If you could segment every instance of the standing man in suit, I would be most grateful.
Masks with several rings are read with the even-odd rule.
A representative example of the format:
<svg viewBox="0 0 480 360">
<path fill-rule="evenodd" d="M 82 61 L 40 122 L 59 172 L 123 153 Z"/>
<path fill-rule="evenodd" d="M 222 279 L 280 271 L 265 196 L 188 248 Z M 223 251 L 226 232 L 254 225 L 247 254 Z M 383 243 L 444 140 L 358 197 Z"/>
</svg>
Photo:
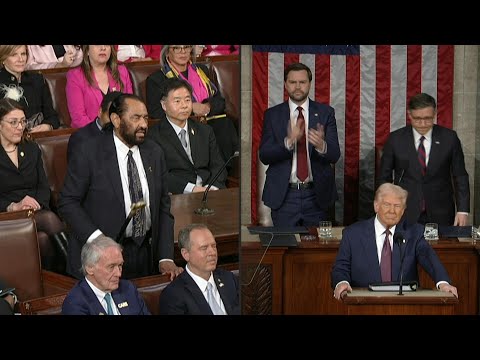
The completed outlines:
<svg viewBox="0 0 480 360">
<path fill-rule="evenodd" d="M 123 247 L 125 263 L 123 267 L 124 278 L 133 278 L 155 274 L 159 268 L 160 273 L 169 273 L 172 279 L 183 270 L 173 263 L 173 217 L 170 212 L 170 200 L 166 183 L 166 167 L 162 149 L 152 141 L 145 138 L 148 128 L 148 116 L 145 104 L 137 95 L 123 94 L 113 101 L 110 108 L 111 129 L 80 144 L 69 160 L 67 173 L 59 201 L 59 211 L 71 230 L 72 239 L 69 244 L 67 271 L 79 279 L 80 257 L 81 246 L 102 234 L 114 238 L 124 235 Z M 131 208 L 131 204 L 140 202 L 134 198 L 141 198 L 147 205 L 130 222 L 124 234 L 119 234 Z"/>
<path fill-rule="evenodd" d="M 435 124 L 436 112 L 436 102 L 433 97 L 425 93 L 420 93 L 410 99 L 408 107 L 408 114 L 411 124 L 406 126 L 391 133 L 383 149 L 379 183 L 393 181 L 408 191 L 409 195 L 405 216 L 408 222 L 418 222 L 422 224 L 432 222 L 444 225 L 464 226 L 467 224 L 470 202 L 469 180 L 465 165 L 461 143 L 455 131 Z"/>
<path fill-rule="evenodd" d="M 331 274 L 331 284 L 334 291 L 334 297 L 340 300 L 343 293 L 352 291 L 352 287 L 367 287 L 371 283 L 399 281 L 400 277 L 400 250 L 399 245 L 393 242 L 394 234 L 401 233 L 406 241 L 403 245 L 404 249 L 403 278 L 404 282 L 413 281 L 418 281 L 417 262 L 421 265 L 434 281 L 438 290 L 452 293 L 458 298 L 457 288 L 450 284 L 448 273 L 440 261 L 435 251 L 425 239 L 423 235 L 424 227 L 419 224 L 409 225 L 401 219 L 406 207 L 408 193 L 399 186 L 384 182 L 376 191 L 374 202 L 375 217 L 352 224 L 344 229 L 341 242 Z"/>
<path fill-rule="evenodd" d="M 130 281 L 121 279 L 123 262 L 122 247 L 111 238 L 101 235 L 83 246 L 81 254 L 82 270 L 85 277 L 78 282 L 69 292 L 62 305 L 62 315 L 151 315 L 143 299 L 136 288 Z"/>
<path fill-rule="evenodd" d="M 92 122 L 85 126 L 79 129 L 70 136 L 68 144 L 67 153 L 67 159 L 71 158 L 72 154 L 75 150 L 79 143 L 83 142 L 92 137 L 97 136 L 101 134 L 106 125 L 110 123 L 109 109 L 112 101 L 122 94 L 122 93 L 118 91 L 114 91 L 106 94 L 103 99 L 98 114 L 97 118 Z"/>
<path fill-rule="evenodd" d="M 211 127 L 197 122 L 188 118 L 192 112 L 192 89 L 189 83 L 177 78 L 166 78 L 163 84 L 161 105 L 165 113 L 159 122 L 149 129 L 149 136 L 161 146 L 165 154 L 168 172 L 167 177 L 169 191 L 174 194 L 197 192 L 204 192 L 210 181 L 221 169 L 224 163 L 219 151 L 214 133 Z M 224 187 L 227 174 L 225 168 L 210 189 L 217 190 Z"/>
<path fill-rule="evenodd" d="M 334 165 L 340 157 L 340 150 L 338 141 L 336 121 L 333 108 L 314 101 L 308 98 L 312 77 L 311 70 L 301 62 L 288 65 L 284 72 L 285 88 L 289 96 L 288 101 L 270 108 L 265 112 L 263 130 L 259 152 L 260 160 L 268 166 L 262 199 L 267 207 L 271 208 L 272 219 L 275 226 L 318 226 L 319 220 L 327 220 L 327 209 L 333 205 L 338 196 L 334 176 Z"/>
<path fill-rule="evenodd" d="M 178 242 L 183 257 L 187 263 L 185 271 L 164 289 L 160 298 L 160 314 L 185 315 L 240 315 L 239 290 L 238 278 L 231 272 L 221 269 L 216 269 L 217 259 L 216 241 L 207 226 L 203 224 L 191 224 L 179 231 Z"/>
</svg>

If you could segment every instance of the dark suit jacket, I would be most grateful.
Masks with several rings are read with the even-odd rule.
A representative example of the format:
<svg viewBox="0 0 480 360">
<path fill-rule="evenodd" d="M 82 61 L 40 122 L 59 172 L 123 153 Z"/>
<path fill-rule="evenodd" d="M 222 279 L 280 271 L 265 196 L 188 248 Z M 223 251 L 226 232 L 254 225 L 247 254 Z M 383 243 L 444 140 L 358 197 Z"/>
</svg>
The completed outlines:
<svg viewBox="0 0 480 360">
<path fill-rule="evenodd" d="M 72 133 L 69 139 L 67 151 L 67 159 L 71 158 L 73 153 L 79 145 L 77 144 L 84 142 L 93 137 L 98 136 L 102 134 L 102 130 L 99 129 L 96 120 L 94 120 L 85 126 Z"/>
<path fill-rule="evenodd" d="M 62 307 L 62 315 L 106 315 L 105 310 L 97 297 L 84 278 L 71 289 L 64 301 Z M 151 315 L 142 297 L 134 285 L 130 281 L 121 279 L 119 284 L 119 288 L 111 293 L 113 299 L 121 315 Z"/>
<path fill-rule="evenodd" d="M 40 73 L 27 71 L 22 73 L 20 84 L 15 77 L 4 68 L 0 68 L 0 84 L 11 85 L 20 85 L 24 90 L 23 96 L 19 101 L 25 109 L 25 114 L 27 119 L 38 113 L 42 113 L 44 118 L 41 124 L 49 124 L 53 126 L 53 128 L 58 128 L 60 124 L 57 112 L 53 108 L 52 98 L 44 78 Z M 2 92 L 0 98 L 4 97 Z"/>
<path fill-rule="evenodd" d="M 431 221 L 444 225 L 453 225 L 455 215 L 455 211 L 469 212 L 470 196 L 468 173 L 465 168 L 464 157 L 460 141 L 455 131 L 437 125 L 433 125 L 432 136 L 432 141 L 426 175 L 422 177 L 421 170 L 416 151 L 412 127 L 409 125 L 391 133 L 384 146 L 381 164 L 379 183 L 394 181 L 408 191 L 407 207 L 404 216 L 411 224 L 417 222 L 421 209 L 421 198 L 425 198 L 425 205 L 428 217 Z M 395 179 L 393 179 L 393 170 L 395 170 Z"/>
<path fill-rule="evenodd" d="M 199 287 L 188 273 L 185 271 L 167 286 L 162 292 L 159 303 L 160 309 L 160 314 L 167 315 L 213 315 L 211 309 Z M 240 315 L 239 290 L 238 278 L 232 272 L 221 269 L 216 269 L 213 273 L 214 279 L 216 284 L 226 311 L 228 315 Z"/>
<path fill-rule="evenodd" d="M 371 283 L 381 283 L 381 272 L 377 252 L 374 222 L 375 217 L 352 224 L 344 229 L 341 242 L 331 274 L 331 285 L 333 289 L 338 282 L 346 280 L 353 287 L 367 287 Z M 424 227 L 419 224 L 409 225 L 404 221 L 397 225 L 394 233 L 402 233 L 407 242 L 403 245 L 405 253 L 403 267 L 403 281 L 418 281 L 417 262 L 421 265 L 435 282 L 444 281 L 451 282 L 446 270 L 440 261 L 435 251 L 425 239 L 423 235 Z M 394 243 L 392 255 L 392 281 L 400 281 L 400 250 L 398 244 Z"/>
<path fill-rule="evenodd" d="M 269 165 L 266 176 L 262 199 L 267 207 L 274 209 L 280 208 L 286 196 L 291 173 L 293 153 L 286 148 L 284 143 L 290 119 L 288 101 L 265 110 L 262 137 L 259 152 L 260 159 L 265 165 Z M 309 142 L 308 147 L 309 153 L 317 204 L 323 209 L 327 209 L 338 197 L 335 181 L 333 164 L 337 162 L 340 156 L 336 122 L 333 108 L 329 106 L 310 100 L 309 105 L 309 128 L 316 128 L 317 124 L 323 125 L 327 144 L 327 153 L 323 155 L 319 154 Z"/>
<path fill-rule="evenodd" d="M 69 160 L 67 172 L 59 200 L 59 212 L 70 227 L 72 238 L 69 243 L 67 268 L 70 273 L 78 276 L 78 270 L 81 266 L 80 257 L 81 248 L 88 238 L 96 229 L 100 229 L 104 234 L 115 239 L 126 217 L 124 200 L 116 149 L 114 143 L 112 131 L 111 130 L 80 144 Z M 146 173 L 149 189 L 152 230 L 153 269 L 158 273 L 158 261 L 164 258 L 173 259 L 173 229 L 174 219 L 170 212 L 170 200 L 166 184 L 167 171 L 162 149 L 156 144 L 147 138 L 144 143 L 139 146 L 144 168 Z"/>
<path fill-rule="evenodd" d="M 160 102 L 163 84 L 166 78 L 162 70 L 158 70 L 147 77 L 146 84 L 146 100 L 148 112 L 150 117 L 157 119 L 163 118 L 165 114 Z M 219 90 L 212 96 L 204 100 L 203 103 L 210 103 L 210 109 L 209 116 L 219 115 L 225 113 L 225 100 Z M 205 65 L 201 64 L 197 64 L 204 72 L 208 76 L 209 71 Z M 194 103 L 199 101 L 193 99 Z"/>
<path fill-rule="evenodd" d="M 14 312 L 12 308 L 8 302 L 2 297 L 0 297 L 0 315 L 13 315 Z M 7 285 L 0 280 L 0 290 L 3 290 L 7 288 Z"/>
<path fill-rule="evenodd" d="M 6 207 L 12 202 L 20 202 L 27 194 L 37 200 L 43 209 L 49 209 L 50 194 L 50 190 L 46 175 L 44 170 L 41 151 L 37 144 L 33 142 L 23 142 L 18 144 L 18 157 L 19 167 L 17 168 L 10 159 L 2 147 L 0 151 L 0 211 L 6 211 Z"/>
<path fill-rule="evenodd" d="M 149 128 L 148 136 L 161 146 L 165 155 L 168 173 L 167 178 L 169 191 L 174 194 L 182 194 L 188 182 L 195 184 L 197 172 L 202 179 L 204 185 L 209 184 L 212 179 L 220 170 L 224 164 L 218 148 L 213 130 L 208 126 L 188 119 L 188 131 L 193 162 L 190 161 L 175 131 L 164 115 L 161 120 Z M 213 185 L 219 188 L 225 188 L 225 182 L 227 174 L 224 169 Z"/>
</svg>

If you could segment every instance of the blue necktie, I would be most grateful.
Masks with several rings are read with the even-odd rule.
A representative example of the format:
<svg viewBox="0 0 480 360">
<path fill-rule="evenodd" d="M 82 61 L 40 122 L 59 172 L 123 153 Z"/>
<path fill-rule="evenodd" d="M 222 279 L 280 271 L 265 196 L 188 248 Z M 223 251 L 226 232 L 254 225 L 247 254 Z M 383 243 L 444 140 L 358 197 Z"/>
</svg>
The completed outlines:
<svg viewBox="0 0 480 360">
<path fill-rule="evenodd" d="M 207 284 L 207 300 L 214 315 L 224 315 L 224 313 L 219 305 L 215 299 L 213 293 L 213 287 L 212 285 L 209 281 Z"/>
<path fill-rule="evenodd" d="M 111 303 L 112 301 L 112 297 L 110 293 L 107 293 L 104 298 L 107 304 L 107 315 L 114 315 L 114 314 Z"/>
</svg>

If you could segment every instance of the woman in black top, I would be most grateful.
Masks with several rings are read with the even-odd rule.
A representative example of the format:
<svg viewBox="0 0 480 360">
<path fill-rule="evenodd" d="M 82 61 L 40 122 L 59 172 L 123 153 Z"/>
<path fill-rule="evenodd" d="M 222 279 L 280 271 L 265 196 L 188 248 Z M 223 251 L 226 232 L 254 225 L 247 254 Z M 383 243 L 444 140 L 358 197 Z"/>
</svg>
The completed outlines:
<svg viewBox="0 0 480 360">
<path fill-rule="evenodd" d="M 25 71 L 28 55 L 28 50 L 26 45 L 0 45 L 0 98 L 10 98 L 17 101 L 24 107 L 27 123 L 27 130 L 30 132 L 46 131 L 58 128 L 60 124 L 57 112 L 53 109 L 52 99 L 47 85 L 43 76 L 39 73 Z"/>
<path fill-rule="evenodd" d="M 35 210 L 34 217 L 36 222 L 37 230 L 45 232 L 59 245 L 65 247 L 65 242 L 59 243 L 61 239 L 66 239 L 63 233 L 64 225 L 57 215 L 49 209 L 50 191 L 43 165 L 41 150 L 35 142 L 26 140 L 24 135 L 26 117 L 23 108 L 17 101 L 6 98 L 0 100 L 0 179 L 0 212 L 6 212 L 30 209 Z M 53 266 L 54 248 L 50 243 L 41 245 L 43 267 L 48 269 Z M 60 251 L 66 250 L 60 247 Z"/>
</svg>

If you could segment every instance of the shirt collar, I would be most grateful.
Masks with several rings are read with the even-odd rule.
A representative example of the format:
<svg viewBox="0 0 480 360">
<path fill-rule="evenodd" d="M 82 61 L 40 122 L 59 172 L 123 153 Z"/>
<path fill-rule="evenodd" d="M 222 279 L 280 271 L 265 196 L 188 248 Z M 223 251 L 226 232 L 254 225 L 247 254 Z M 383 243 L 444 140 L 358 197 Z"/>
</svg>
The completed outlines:
<svg viewBox="0 0 480 360">
<path fill-rule="evenodd" d="M 376 236 L 378 236 L 385 233 L 386 229 L 380 222 L 378 218 L 378 214 L 377 216 L 376 214 L 374 222 L 375 232 Z M 390 227 L 389 230 L 392 235 L 395 233 L 396 225 Z"/>
<path fill-rule="evenodd" d="M 184 129 L 188 134 L 188 119 L 185 123 L 185 127 L 183 128 L 177 125 L 170 120 L 167 115 L 167 117 L 166 117 L 169 122 L 172 126 L 177 135 L 178 136 L 181 130 Z"/>
<path fill-rule="evenodd" d="M 419 142 L 422 135 L 414 128 L 412 127 L 415 144 L 416 144 Z M 424 135 L 423 135 L 428 142 L 431 142 L 432 133 L 433 131 L 433 127 Z"/>
<path fill-rule="evenodd" d="M 201 277 L 193 273 L 189 268 L 188 263 L 185 268 L 188 274 L 190 275 L 197 285 L 203 292 L 206 291 L 207 287 L 207 283 L 210 283 L 215 286 L 215 283 L 213 278 L 213 274 L 212 271 L 208 280 L 209 281 L 207 281 Z"/>
<path fill-rule="evenodd" d="M 129 153 L 127 152 L 131 150 L 134 155 L 139 149 L 137 145 L 134 145 L 134 146 L 130 148 L 120 140 L 117 135 L 113 131 L 114 143 L 117 151 L 121 156 L 121 158 L 126 158 L 128 154 Z"/>
<path fill-rule="evenodd" d="M 290 112 L 291 113 L 292 113 L 296 110 L 299 105 L 295 104 L 291 99 L 290 97 L 288 100 L 288 101 Z M 309 99 L 307 96 L 307 99 L 300 105 L 304 111 L 307 111 L 309 106 Z"/>
</svg>

